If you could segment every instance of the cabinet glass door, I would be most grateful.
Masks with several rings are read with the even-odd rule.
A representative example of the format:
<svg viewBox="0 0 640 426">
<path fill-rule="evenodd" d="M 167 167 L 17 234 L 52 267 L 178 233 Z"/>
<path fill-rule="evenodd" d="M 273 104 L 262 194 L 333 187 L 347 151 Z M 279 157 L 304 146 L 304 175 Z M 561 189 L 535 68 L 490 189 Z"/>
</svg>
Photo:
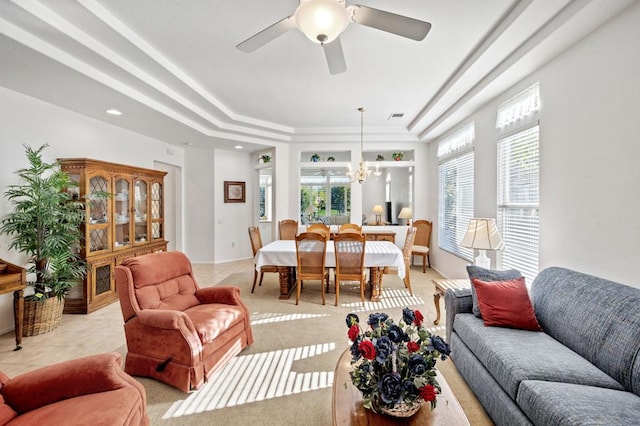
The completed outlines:
<svg viewBox="0 0 640 426">
<path fill-rule="evenodd" d="M 109 219 L 110 215 L 108 199 L 106 195 L 110 193 L 109 188 L 109 180 L 103 176 L 95 175 L 89 178 L 88 199 L 87 204 L 88 208 L 87 239 L 89 243 L 88 251 L 93 252 L 111 249 L 109 248 Z"/>
<path fill-rule="evenodd" d="M 153 182 L 151 186 L 151 231 L 152 239 L 155 240 L 162 239 L 164 236 L 163 221 L 164 223 L 163 213 L 162 184 L 158 182 Z"/>
<path fill-rule="evenodd" d="M 147 243 L 148 223 L 147 214 L 148 206 L 148 202 L 147 198 L 148 194 L 148 185 L 146 181 L 142 180 L 136 180 L 134 184 L 134 218 L 135 222 L 134 227 L 134 238 L 135 243 Z"/>
<path fill-rule="evenodd" d="M 131 210 L 130 199 L 130 181 L 124 178 L 115 178 L 114 202 L 115 228 L 114 235 L 114 248 L 116 249 L 130 247 L 131 243 L 130 232 L 131 234 L 131 227 L 130 214 Z"/>
</svg>

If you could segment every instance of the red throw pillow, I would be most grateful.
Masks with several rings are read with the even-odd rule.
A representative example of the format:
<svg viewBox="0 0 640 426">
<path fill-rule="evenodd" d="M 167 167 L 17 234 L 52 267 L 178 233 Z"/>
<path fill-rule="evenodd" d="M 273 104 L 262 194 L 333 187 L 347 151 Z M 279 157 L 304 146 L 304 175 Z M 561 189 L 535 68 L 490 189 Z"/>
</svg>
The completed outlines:
<svg viewBox="0 0 640 426">
<path fill-rule="evenodd" d="M 526 286 L 524 276 L 516 279 L 505 281 L 486 282 L 476 279 L 471 279 L 477 295 L 480 309 L 485 326 L 497 326 L 536 331 L 542 330 L 536 318 Z"/>
</svg>

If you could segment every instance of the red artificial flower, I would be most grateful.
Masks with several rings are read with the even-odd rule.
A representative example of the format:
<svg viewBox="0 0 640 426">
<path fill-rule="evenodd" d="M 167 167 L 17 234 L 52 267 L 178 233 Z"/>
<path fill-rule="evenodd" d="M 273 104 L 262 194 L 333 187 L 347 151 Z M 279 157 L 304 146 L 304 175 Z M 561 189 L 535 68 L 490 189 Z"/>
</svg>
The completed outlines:
<svg viewBox="0 0 640 426">
<path fill-rule="evenodd" d="M 417 327 L 421 326 L 424 319 L 424 317 L 420 311 L 419 310 L 415 310 L 414 312 L 415 316 L 415 323 Z"/>
<path fill-rule="evenodd" d="M 419 389 L 419 393 L 422 398 L 426 401 L 433 401 L 435 400 L 437 395 L 437 391 L 435 387 L 431 385 L 427 384 Z"/>
<path fill-rule="evenodd" d="M 357 338 L 359 334 L 359 326 L 354 324 L 354 325 L 351 326 L 348 331 L 348 336 L 351 341 L 355 341 Z"/>
<path fill-rule="evenodd" d="M 417 351 L 420 349 L 420 345 L 417 343 L 413 341 L 411 341 L 407 343 L 407 347 L 410 353 L 412 353 Z"/>
<path fill-rule="evenodd" d="M 376 351 L 375 347 L 371 341 L 369 340 L 364 340 L 359 344 L 358 349 L 362 355 L 366 358 L 370 360 L 374 359 L 376 356 Z"/>
</svg>

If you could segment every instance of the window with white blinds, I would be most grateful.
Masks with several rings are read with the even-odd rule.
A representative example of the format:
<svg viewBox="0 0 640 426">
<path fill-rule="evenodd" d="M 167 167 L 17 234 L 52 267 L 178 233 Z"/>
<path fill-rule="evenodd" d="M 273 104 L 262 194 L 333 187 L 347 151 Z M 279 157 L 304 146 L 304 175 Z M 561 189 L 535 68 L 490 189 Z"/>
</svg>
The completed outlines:
<svg viewBox="0 0 640 426">
<path fill-rule="evenodd" d="M 540 107 L 539 82 L 538 82 L 504 102 L 499 106 L 496 123 L 496 128 L 501 131 L 509 128 L 513 128 L 518 126 L 522 126 L 524 122 L 536 115 Z"/>
<path fill-rule="evenodd" d="M 506 247 L 500 254 L 498 258 L 499 268 L 504 269 L 514 268 L 519 270 L 530 284 L 539 271 L 538 261 L 539 235 L 539 124 L 533 126 L 502 139 L 498 143 L 498 225 Z"/>
<path fill-rule="evenodd" d="M 441 160 L 454 154 L 462 151 L 472 146 L 475 138 L 475 123 L 472 122 L 455 132 L 455 133 L 439 142 L 437 152 L 437 159 Z"/>
<path fill-rule="evenodd" d="M 464 237 L 470 220 L 474 213 L 474 152 L 470 151 L 443 163 L 439 167 L 439 247 L 470 261 L 473 257 L 473 249 L 460 247 L 459 243 Z"/>
</svg>

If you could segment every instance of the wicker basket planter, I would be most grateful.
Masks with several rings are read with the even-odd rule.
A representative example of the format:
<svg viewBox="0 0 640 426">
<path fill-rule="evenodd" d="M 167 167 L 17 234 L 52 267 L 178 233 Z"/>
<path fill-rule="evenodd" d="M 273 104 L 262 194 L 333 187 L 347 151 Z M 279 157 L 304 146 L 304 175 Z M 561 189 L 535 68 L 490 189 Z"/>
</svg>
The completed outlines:
<svg viewBox="0 0 640 426">
<path fill-rule="evenodd" d="M 24 300 L 23 336 L 25 337 L 43 334 L 51 331 L 55 329 L 60 325 L 62 317 L 64 305 L 64 299 L 59 299 L 56 297 L 51 297 L 43 301 L 34 301 Z"/>
</svg>

